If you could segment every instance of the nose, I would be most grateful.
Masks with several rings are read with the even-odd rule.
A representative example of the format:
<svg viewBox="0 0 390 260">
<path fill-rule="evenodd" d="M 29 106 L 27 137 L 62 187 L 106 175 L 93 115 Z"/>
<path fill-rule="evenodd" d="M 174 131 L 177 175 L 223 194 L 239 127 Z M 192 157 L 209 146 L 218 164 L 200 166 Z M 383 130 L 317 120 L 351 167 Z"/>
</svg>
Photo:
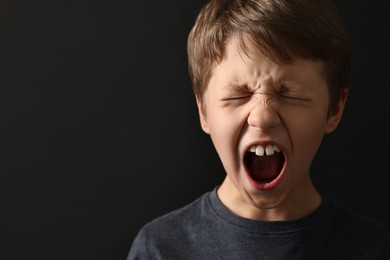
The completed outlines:
<svg viewBox="0 0 390 260">
<path fill-rule="evenodd" d="M 250 108 L 249 114 L 247 119 L 249 126 L 263 131 L 274 127 L 278 125 L 281 121 L 280 117 L 276 110 L 276 100 L 272 95 L 262 94 L 257 96 L 252 100 L 253 102 Z"/>
</svg>

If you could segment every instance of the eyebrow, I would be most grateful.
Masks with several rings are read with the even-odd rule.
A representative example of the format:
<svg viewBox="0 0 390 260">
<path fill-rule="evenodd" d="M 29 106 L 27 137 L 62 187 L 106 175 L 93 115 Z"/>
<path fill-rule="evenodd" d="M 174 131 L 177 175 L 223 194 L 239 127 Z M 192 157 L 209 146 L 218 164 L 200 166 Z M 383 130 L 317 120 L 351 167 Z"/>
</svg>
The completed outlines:
<svg viewBox="0 0 390 260">
<path fill-rule="evenodd" d="M 245 88 L 247 88 L 247 84 L 241 83 L 242 84 L 238 83 L 228 83 L 230 84 L 226 84 L 225 87 L 230 90 L 235 90 Z"/>
<path fill-rule="evenodd" d="M 301 93 L 306 93 L 307 95 L 308 91 L 301 83 L 294 80 L 284 80 L 286 81 L 281 81 L 271 88 L 274 91 Z M 224 95 L 245 95 L 249 93 L 251 93 L 255 91 L 256 90 L 248 85 L 249 84 L 243 83 L 229 83 L 231 84 L 226 84 L 223 90 Z"/>
<path fill-rule="evenodd" d="M 235 83 L 231 84 L 226 84 L 224 88 L 223 89 L 224 92 L 230 94 L 243 93 L 247 93 L 252 91 L 248 85 L 249 84 L 244 83 L 240 84 L 236 84 Z"/>
</svg>

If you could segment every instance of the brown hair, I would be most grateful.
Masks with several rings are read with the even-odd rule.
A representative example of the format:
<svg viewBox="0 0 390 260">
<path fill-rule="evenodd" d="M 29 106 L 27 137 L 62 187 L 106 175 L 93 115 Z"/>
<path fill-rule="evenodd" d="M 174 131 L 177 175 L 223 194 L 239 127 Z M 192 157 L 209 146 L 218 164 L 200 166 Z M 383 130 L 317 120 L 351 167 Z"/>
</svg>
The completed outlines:
<svg viewBox="0 0 390 260">
<path fill-rule="evenodd" d="M 213 68 L 222 60 L 225 45 L 232 35 L 237 35 L 240 41 L 241 48 L 245 53 L 247 48 L 244 43 L 244 37 L 249 38 L 256 48 L 273 61 L 288 64 L 296 57 L 322 61 L 325 66 L 325 77 L 329 86 L 330 102 L 330 109 L 332 109 L 339 99 L 341 91 L 348 86 L 350 70 L 350 44 L 346 30 L 336 9 L 331 0 L 210 0 L 199 13 L 188 38 L 188 53 L 189 71 L 194 91 L 197 96 L 202 99 Z"/>
</svg>

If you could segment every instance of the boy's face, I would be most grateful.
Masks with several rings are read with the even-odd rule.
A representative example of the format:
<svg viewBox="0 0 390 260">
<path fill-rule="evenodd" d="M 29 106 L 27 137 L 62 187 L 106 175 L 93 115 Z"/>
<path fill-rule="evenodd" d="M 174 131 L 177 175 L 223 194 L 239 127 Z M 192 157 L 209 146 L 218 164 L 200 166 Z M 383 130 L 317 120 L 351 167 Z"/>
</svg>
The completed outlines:
<svg viewBox="0 0 390 260">
<path fill-rule="evenodd" d="M 322 140 L 324 134 L 333 131 L 340 121 L 347 94 L 343 93 L 338 109 L 328 115 L 329 96 L 323 73 L 322 63 L 298 58 L 290 65 L 281 65 L 272 62 L 259 52 L 254 52 L 248 56 L 240 52 L 236 38 L 232 38 L 226 45 L 223 61 L 214 68 L 202 102 L 197 98 L 201 122 L 203 130 L 210 135 L 228 176 L 218 191 L 221 200 L 229 209 L 241 216 L 269 220 L 279 220 L 295 218 L 307 214 L 319 204 L 320 198 L 310 181 L 309 170 L 313 158 Z"/>
</svg>

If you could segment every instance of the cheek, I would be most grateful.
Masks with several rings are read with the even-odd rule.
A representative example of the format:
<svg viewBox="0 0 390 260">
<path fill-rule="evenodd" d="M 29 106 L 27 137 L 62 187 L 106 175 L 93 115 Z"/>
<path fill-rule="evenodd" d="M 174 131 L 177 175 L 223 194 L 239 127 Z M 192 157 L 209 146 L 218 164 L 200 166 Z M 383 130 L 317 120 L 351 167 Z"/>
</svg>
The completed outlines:
<svg viewBox="0 0 390 260">
<path fill-rule="evenodd" d="M 217 115 L 213 117 L 210 117 L 211 120 L 209 125 L 210 127 L 210 135 L 218 151 L 222 148 L 226 149 L 227 148 L 232 146 L 235 126 L 234 121 L 235 120 L 229 120 L 228 121 L 226 117 L 219 115 Z"/>
<path fill-rule="evenodd" d="M 301 112 L 299 116 L 291 117 L 296 119 L 288 122 L 286 122 L 292 143 L 293 153 L 297 156 L 302 157 L 301 161 L 302 160 L 307 161 L 307 165 L 311 162 L 315 154 L 319 147 L 325 133 L 327 120 L 326 113 L 320 112 L 322 113 L 311 113 L 307 114 Z"/>
<path fill-rule="evenodd" d="M 227 171 L 233 170 L 232 168 L 236 169 L 238 165 L 239 161 L 239 156 L 238 141 L 241 134 L 242 128 L 242 118 L 240 121 L 240 117 L 233 115 L 235 114 L 221 113 L 210 115 L 209 120 L 210 132 L 210 136 L 217 151 L 224 166 Z"/>
</svg>

